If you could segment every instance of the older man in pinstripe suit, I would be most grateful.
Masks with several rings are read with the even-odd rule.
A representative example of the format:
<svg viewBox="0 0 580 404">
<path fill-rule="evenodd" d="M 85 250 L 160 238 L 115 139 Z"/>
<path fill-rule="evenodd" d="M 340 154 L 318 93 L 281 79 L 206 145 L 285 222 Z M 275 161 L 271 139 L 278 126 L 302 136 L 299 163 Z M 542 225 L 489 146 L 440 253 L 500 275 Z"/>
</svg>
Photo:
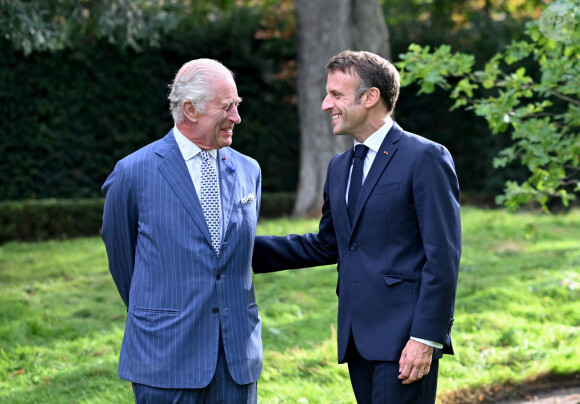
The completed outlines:
<svg viewBox="0 0 580 404">
<path fill-rule="evenodd" d="M 102 234 L 108 254 L 110 271 L 128 312 L 119 365 L 119 377 L 132 382 L 136 403 L 255 403 L 257 399 L 257 382 L 262 369 L 261 323 L 255 298 L 250 267 L 261 191 L 261 172 L 256 161 L 231 149 L 233 127 L 241 121 L 238 111 L 240 101 L 232 72 L 218 62 L 206 58 L 187 62 L 176 75 L 169 98 L 175 126 L 165 137 L 148 145 L 119 161 L 102 188 L 105 199 Z"/>
</svg>

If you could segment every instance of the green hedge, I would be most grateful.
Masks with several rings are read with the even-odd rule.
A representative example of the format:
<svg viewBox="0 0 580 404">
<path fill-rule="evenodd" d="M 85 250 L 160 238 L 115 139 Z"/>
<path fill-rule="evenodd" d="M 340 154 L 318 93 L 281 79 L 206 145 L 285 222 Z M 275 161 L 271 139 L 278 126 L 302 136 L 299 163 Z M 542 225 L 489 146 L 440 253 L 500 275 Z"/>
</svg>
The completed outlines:
<svg viewBox="0 0 580 404">
<path fill-rule="evenodd" d="M 296 196 L 296 192 L 262 192 L 260 215 L 261 217 L 270 218 L 291 215 L 293 209 Z"/>
<path fill-rule="evenodd" d="M 87 41 L 77 44 L 74 48 L 52 53 L 37 52 L 27 56 L 15 50 L 4 38 L 0 38 L 0 153 L 0 200 L 93 198 L 100 196 L 100 188 L 118 160 L 145 145 L 164 136 L 174 126 L 167 99 L 168 87 L 182 63 L 196 58 L 207 57 L 219 60 L 235 72 L 239 95 L 244 99 L 240 107 L 242 122 L 235 130 L 233 145 L 235 149 L 259 160 L 263 173 L 263 190 L 268 191 L 295 191 L 297 185 L 299 137 L 297 109 L 293 99 L 295 78 L 291 75 L 284 77 L 276 74 L 296 55 L 295 42 L 275 38 L 264 40 L 256 39 L 260 15 L 247 9 L 240 9 L 234 14 L 224 15 L 210 27 L 195 21 L 183 21 L 183 26 L 165 39 L 162 47 L 137 53 L 110 45 L 105 41 Z"/>
<path fill-rule="evenodd" d="M 30 241 L 37 241 L 51 239 L 62 239 L 98 235 L 102 226 L 103 199 L 95 198 L 91 199 L 82 199 L 68 200 L 58 199 L 11 201 L 0 202 L 0 244 L 11 240 Z"/>
<path fill-rule="evenodd" d="M 41 200 L 7 201 L 0 202 L 0 244 L 13 240 L 26 241 L 37 241 L 53 239 L 65 239 L 79 237 L 99 235 L 102 224 L 102 216 L 104 200 L 100 198 L 91 198 L 89 199 L 47 199 Z M 295 198 L 295 193 L 263 193 L 261 207 L 261 217 L 274 217 L 287 215 L 291 213 Z"/>
</svg>

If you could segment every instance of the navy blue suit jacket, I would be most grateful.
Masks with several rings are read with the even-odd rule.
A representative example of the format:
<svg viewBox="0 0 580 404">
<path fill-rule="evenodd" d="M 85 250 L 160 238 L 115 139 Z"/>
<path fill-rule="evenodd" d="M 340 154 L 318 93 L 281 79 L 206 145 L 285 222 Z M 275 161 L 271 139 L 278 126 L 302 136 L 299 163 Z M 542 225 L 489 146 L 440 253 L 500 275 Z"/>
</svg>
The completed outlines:
<svg viewBox="0 0 580 404">
<path fill-rule="evenodd" d="M 167 136 L 139 150 L 118 162 L 102 189 L 105 199 L 102 234 L 108 254 L 110 271 L 128 311 L 119 364 L 119 376 L 123 379 L 150 386 L 166 388 L 201 388 L 207 386 L 214 374 L 217 359 L 220 324 L 229 371 L 238 384 L 257 382 L 262 369 L 261 323 L 255 298 L 251 270 L 251 260 L 260 200 L 261 176 L 257 162 L 229 148 L 218 150 L 218 171 L 224 222 L 221 250 L 218 257 L 211 245 L 210 235 L 194 185 L 173 134 L 169 132 Z"/>
<path fill-rule="evenodd" d="M 348 216 L 345 195 L 353 153 L 353 148 L 333 157 L 328 166 L 321 220 L 318 234 L 290 235 L 285 237 L 261 236 L 256 238 L 252 267 L 256 273 L 329 264 L 338 262 L 338 360 L 344 363 L 351 330 L 359 352 L 365 359 L 377 361 L 398 361 L 410 336 L 443 343 L 444 349 L 434 351 L 434 359 L 440 358 L 443 353 L 453 353 L 450 333 L 452 324 L 461 248 L 461 232 L 458 182 L 451 156 L 443 146 L 403 130 L 395 123 L 383 141 L 362 187 L 352 225 Z"/>
</svg>

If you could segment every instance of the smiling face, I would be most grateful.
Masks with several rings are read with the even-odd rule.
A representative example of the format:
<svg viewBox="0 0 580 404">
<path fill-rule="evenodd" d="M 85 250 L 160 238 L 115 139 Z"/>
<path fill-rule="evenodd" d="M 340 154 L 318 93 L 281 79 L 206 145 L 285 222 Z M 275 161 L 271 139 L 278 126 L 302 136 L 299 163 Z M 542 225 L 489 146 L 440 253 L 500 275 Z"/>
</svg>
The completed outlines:
<svg viewBox="0 0 580 404">
<path fill-rule="evenodd" d="M 369 112 L 363 102 L 366 97 L 366 93 L 362 95 L 361 99 L 357 99 L 356 92 L 360 79 L 356 73 L 351 74 L 336 70 L 328 74 L 326 90 L 327 94 L 322 104 L 322 110 L 330 113 L 332 118 L 333 132 L 336 135 L 350 135 L 359 141 L 366 139 L 374 131 L 370 131 L 368 119 Z"/>
<path fill-rule="evenodd" d="M 210 90 L 213 95 L 211 99 L 207 101 L 204 112 L 195 111 L 195 132 L 193 141 L 200 147 L 204 149 L 218 149 L 231 145 L 234 125 L 240 123 L 241 119 L 238 111 L 238 107 L 241 100 L 237 93 L 237 88 L 232 78 L 220 75 L 214 79 L 210 85 Z"/>
</svg>

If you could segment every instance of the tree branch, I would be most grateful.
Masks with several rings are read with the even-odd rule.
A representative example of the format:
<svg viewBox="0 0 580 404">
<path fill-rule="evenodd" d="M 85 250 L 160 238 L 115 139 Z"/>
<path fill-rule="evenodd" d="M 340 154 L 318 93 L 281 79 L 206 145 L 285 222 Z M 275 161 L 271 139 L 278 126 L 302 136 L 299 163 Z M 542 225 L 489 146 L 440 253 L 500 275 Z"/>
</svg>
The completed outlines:
<svg viewBox="0 0 580 404">
<path fill-rule="evenodd" d="M 556 97 L 571 103 L 576 105 L 580 106 L 580 100 L 575 99 L 558 92 L 554 90 L 551 90 L 550 93 Z"/>
</svg>

